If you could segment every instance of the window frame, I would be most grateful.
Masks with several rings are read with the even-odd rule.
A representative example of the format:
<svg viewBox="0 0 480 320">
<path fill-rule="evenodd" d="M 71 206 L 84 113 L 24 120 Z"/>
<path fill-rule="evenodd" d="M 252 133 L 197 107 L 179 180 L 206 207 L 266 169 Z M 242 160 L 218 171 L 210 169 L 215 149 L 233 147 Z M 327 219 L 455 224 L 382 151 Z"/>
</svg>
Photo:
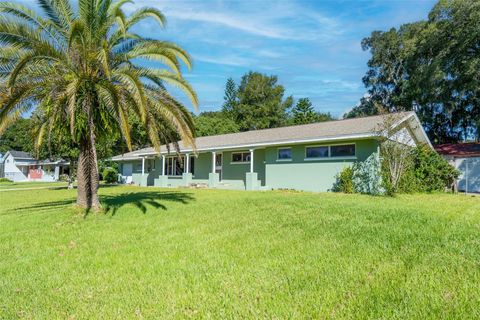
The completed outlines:
<svg viewBox="0 0 480 320">
<path fill-rule="evenodd" d="M 303 159 L 309 161 L 316 160 L 325 160 L 330 158 L 330 145 L 308 145 L 310 146 L 305 146 L 305 150 L 304 152 L 305 158 Z M 327 156 L 325 157 L 308 157 L 307 154 L 307 149 L 310 148 L 317 148 L 320 147 L 327 148 Z"/>
<path fill-rule="evenodd" d="M 355 159 L 357 158 L 356 147 L 356 143 L 343 143 L 341 144 L 335 144 L 329 145 L 329 157 L 333 159 Z M 353 145 L 354 150 L 354 154 L 353 155 L 343 156 L 332 156 L 331 149 L 331 147 L 336 146 L 350 146 L 348 145 Z"/>
<path fill-rule="evenodd" d="M 285 162 L 292 161 L 293 158 L 292 147 L 278 147 L 277 150 L 277 157 L 276 161 L 279 162 Z M 286 149 L 290 150 L 290 158 L 279 158 L 279 151 L 282 150 L 288 150 Z"/>
<path fill-rule="evenodd" d="M 236 152 L 231 152 L 230 163 L 231 164 L 249 164 L 251 161 L 251 159 L 250 159 L 247 161 L 244 160 L 243 155 L 246 154 L 249 156 L 250 156 L 250 151 L 234 151 Z M 242 161 L 234 161 L 233 158 L 234 154 L 242 154 Z"/>
<path fill-rule="evenodd" d="M 352 160 L 357 159 L 357 151 L 356 142 L 352 142 L 354 143 L 342 143 L 323 145 L 311 145 L 305 146 L 305 156 L 304 160 L 307 161 L 318 161 L 339 160 Z M 346 146 L 349 145 L 353 145 L 354 147 L 354 155 L 350 156 L 332 156 L 331 149 L 332 146 Z M 327 147 L 328 149 L 328 156 L 326 157 L 307 157 L 307 148 L 311 148 L 313 147 Z"/>
</svg>

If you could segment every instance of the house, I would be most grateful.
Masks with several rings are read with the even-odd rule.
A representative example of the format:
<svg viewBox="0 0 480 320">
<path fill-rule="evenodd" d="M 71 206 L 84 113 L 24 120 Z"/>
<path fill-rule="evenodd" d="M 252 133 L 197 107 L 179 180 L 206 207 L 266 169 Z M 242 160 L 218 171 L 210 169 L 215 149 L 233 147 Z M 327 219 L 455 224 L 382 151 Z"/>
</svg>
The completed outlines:
<svg viewBox="0 0 480 320">
<path fill-rule="evenodd" d="M 480 143 L 472 143 L 444 144 L 435 146 L 435 150 L 440 154 L 452 165 L 459 170 L 461 174 L 457 180 L 457 186 L 458 190 L 463 192 L 480 193 Z"/>
<path fill-rule="evenodd" d="M 173 152 L 168 152 L 166 146 L 162 146 L 159 153 L 150 147 L 116 156 L 111 159 L 118 162 L 123 182 L 143 186 L 173 187 L 195 185 L 203 185 L 215 188 L 254 190 L 263 189 L 292 189 L 314 191 L 330 191 L 338 174 L 344 167 L 378 154 L 380 141 L 386 131 L 380 129 L 385 124 L 387 116 L 368 117 L 325 122 L 196 138 L 196 150 L 180 142 L 180 157 Z M 412 145 L 421 144 L 431 145 L 415 113 L 411 112 L 395 113 L 395 121 L 391 125 L 391 139 Z"/>
<path fill-rule="evenodd" d="M 68 173 L 69 163 L 63 160 L 52 161 L 48 160 L 44 160 L 40 161 L 35 159 L 27 152 L 10 150 L 3 157 L 3 177 L 4 177 L 16 182 L 23 181 L 57 181 L 61 174 Z"/>
</svg>

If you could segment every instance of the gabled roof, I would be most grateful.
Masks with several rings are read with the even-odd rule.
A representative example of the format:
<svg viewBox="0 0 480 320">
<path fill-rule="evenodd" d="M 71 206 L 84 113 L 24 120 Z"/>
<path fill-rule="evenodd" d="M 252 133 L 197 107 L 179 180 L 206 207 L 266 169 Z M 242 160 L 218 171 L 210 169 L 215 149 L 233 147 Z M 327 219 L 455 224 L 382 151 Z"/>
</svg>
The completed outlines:
<svg viewBox="0 0 480 320">
<path fill-rule="evenodd" d="M 7 154 L 11 154 L 14 159 L 30 159 L 34 160 L 34 158 L 28 153 L 23 151 L 19 151 L 11 150 L 7 152 Z M 5 156 L 6 158 L 6 155 Z"/>
<path fill-rule="evenodd" d="M 387 116 L 380 115 L 367 117 L 347 119 L 284 127 L 210 136 L 196 138 L 196 147 L 197 151 L 207 151 L 249 148 L 290 144 L 342 140 L 361 139 L 377 137 Z M 392 115 L 398 120 L 396 125 L 403 123 L 415 122 L 420 129 L 411 128 L 416 138 L 419 142 L 430 144 L 428 138 L 425 134 L 414 112 L 402 112 Z M 150 147 L 116 156 L 111 159 L 114 161 L 137 159 L 141 156 L 145 156 L 159 154 L 154 149 Z M 179 143 L 181 152 L 189 152 L 193 151 L 191 146 L 186 146 L 180 141 Z M 167 147 L 162 145 L 160 153 L 167 153 Z"/>
<path fill-rule="evenodd" d="M 480 157 L 480 143 L 470 142 L 472 143 L 459 143 L 455 144 L 453 143 L 437 145 L 435 146 L 435 150 L 439 153 L 445 155 L 449 155 L 459 157 Z"/>
</svg>

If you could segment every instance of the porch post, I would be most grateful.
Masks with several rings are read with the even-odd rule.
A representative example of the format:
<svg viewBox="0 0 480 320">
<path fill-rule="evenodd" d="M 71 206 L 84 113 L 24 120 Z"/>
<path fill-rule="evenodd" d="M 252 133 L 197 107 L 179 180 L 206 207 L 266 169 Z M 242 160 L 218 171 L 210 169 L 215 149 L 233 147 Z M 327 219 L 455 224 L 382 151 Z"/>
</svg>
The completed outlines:
<svg viewBox="0 0 480 320">
<path fill-rule="evenodd" d="M 165 175 L 166 162 L 166 158 L 165 155 L 161 155 L 162 159 L 162 167 L 161 174 L 158 178 L 154 179 L 154 185 L 160 187 L 167 187 L 168 185 L 168 176 Z"/>
<path fill-rule="evenodd" d="M 210 174 L 209 175 L 209 187 L 216 187 L 219 183 L 219 175 L 220 174 L 216 173 L 216 152 L 214 151 L 212 151 L 212 169 Z"/>
<path fill-rule="evenodd" d="M 165 155 L 162 155 L 162 176 L 166 175 L 165 174 Z"/>
<path fill-rule="evenodd" d="M 216 152 L 214 151 L 212 151 L 212 173 L 215 173 L 216 172 L 215 167 L 216 169 Z"/>
<path fill-rule="evenodd" d="M 245 189 L 248 190 L 258 190 L 259 186 L 258 175 L 254 170 L 254 149 L 250 149 L 250 171 L 246 173 L 245 185 Z"/>
<path fill-rule="evenodd" d="M 140 186 L 145 186 L 145 188 L 148 184 L 148 176 L 145 176 L 145 156 L 143 156 L 142 159 L 142 173 L 140 179 Z"/>
<path fill-rule="evenodd" d="M 182 174 L 183 184 L 185 186 L 190 186 L 190 185 L 192 181 L 192 175 L 189 171 L 190 159 L 190 155 L 187 153 L 185 156 L 185 160 L 184 173 Z"/>
<path fill-rule="evenodd" d="M 254 171 L 254 149 L 250 149 L 250 173 L 253 173 Z"/>
</svg>

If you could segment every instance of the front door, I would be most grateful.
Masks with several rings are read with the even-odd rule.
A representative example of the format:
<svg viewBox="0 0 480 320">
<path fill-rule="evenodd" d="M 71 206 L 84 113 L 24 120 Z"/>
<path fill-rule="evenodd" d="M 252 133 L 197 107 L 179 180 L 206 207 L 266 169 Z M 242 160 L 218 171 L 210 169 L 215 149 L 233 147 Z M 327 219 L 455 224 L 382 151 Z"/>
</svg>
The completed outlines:
<svg viewBox="0 0 480 320">
<path fill-rule="evenodd" d="M 221 153 L 217 154 L 216 153 L 215 164 L 215 172 L 219 174 L 219 179 L 221 182 L 222 178 L 222 170 L 223 158 Z"/>
</svg>

